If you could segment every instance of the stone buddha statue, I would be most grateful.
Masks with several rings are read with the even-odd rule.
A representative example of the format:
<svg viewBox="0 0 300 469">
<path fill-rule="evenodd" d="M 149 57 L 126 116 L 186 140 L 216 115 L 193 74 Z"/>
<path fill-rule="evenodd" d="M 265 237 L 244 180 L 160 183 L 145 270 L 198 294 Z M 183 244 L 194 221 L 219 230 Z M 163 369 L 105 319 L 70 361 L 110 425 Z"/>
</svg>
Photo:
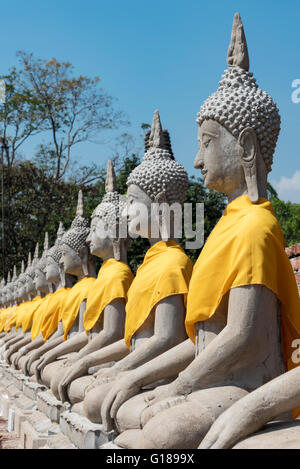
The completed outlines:
<svg viewBox="0 0 300 469">
<path fill-rule="evenodd" d="M 282 349 L 281 320 L 291 323 L 296 306 L 293 273 L 284 250 L 284 239 L 271 204 L 267 199 L 266 184 L 280 128 L 280 117 L 276 106 L 271 97 L 261 90 L 250 72 L 247 46 L 243 27 L 239 14 L 235 14 L 228 56 L 228 68 L 223 75 L 218 91 L 208 98 L 201 108 L 197 118 L 199 150 L 193 165 L 202 171 L 206 187 L 227 194 L 229 203 L 222 217 L 210 235 L 194 267 L 187 300 L 186 329 L 190 339 L 142 367 L 136 369 L 127 379 L 109 391 L 102 405 L 102 419 L 106 429 L 110 428 L 114 419 L 121 433 L 114 442 L 123 448 L 197 448 L 212 424 L 223 411 L 255 389 L 282 374 L 289 357 Z M 179 376 L 169 384 L 157 387 L 154 391 L 136 395 L 144 385 L 163 376 L 169 376 L 174 366 Z M 194 348 L 195 358 L 191 361 L 191 344 Z"/>
<path fill-rule="evenodd" d="M 118 360 L 111 368 L 97 371 L 95 382 L 87 390 L 82 409 L 74 405 L 73 410 L 84 413 L 92 422 L 101 422 L 101 406 L 105 396 L 113 385 L 137 367 L 142 365 L 186 339 L 184 324 L 185 312 L 185 302 L 192 269 L 192 263 L 174 238 L 174 224 L 164 231 L 165 220 L 160 211 L 154 212 L 152 204 L 164 204 L 169 207 L 173 204 L 183 205 L 189 178 L 185 170 L 173 157 L 168 131 L 162 129 L 158 111 L 155 110 L 151 132 L 146 137 L 146 151 L 142 163 L 133 170 L 128 179 L 127 205 L 128 229 L 133 234 L 148 238 L 151 246 L 146 254 L 142 265 L 138 268 L 136 276 L 129 290 L 126 309 L 125 335 L 124 340 L 96 352 L 89 357 L 89 366 L 95 366 L 111 360 Z M 163 232 L 168 233 L 167 239 L 162 240 Z M 143 214 L 137 223 L 137 213 Z"/>
<path fill-rule="evenodd" d="M 43 299 L 40 305 L 36 310 L 32 318 L 32 323 L 30 329 L 31 339 L 31 343 L 26 346 L 26 353 L 22 353 L 22 356 L 18 355 L 15 360 L 17 365 L 24 372 L 24 365 L 28 359 L 28 355 L 32 350 L 36 350 L 44 343 L 42 335 L 40 331 L 43 318 L 43 312 L 48 308 L 50 296 L 49 283 L 48 283 L 44 272 L 46 265 L 47 252 L 49 247 L 49 241 L 48 234 L 46 231 L 44 242 L 42 257 L 36 263 L 34 267 L 34 277 L 33 281 L 36 290 Z M 31 310 L 29 314 L 32 314 Z"/>
<path fill-rule="evenodd" d="M 87 335 L 84 330 L 83 321 L 83 317 L 86 307 L 86 299 L 90 288 L 95 280 L 95 270 L 94 259 L 89 252 L 88 246 L 86 242 L 89 232 L 89 222 L 84 216 L 84 204 L 82 191 L 79 190 L 76 216 L 72 222 L 70 229 L 66 231 L 61 240 L 60 250 L 62 254 L 60 261 L 66 274 L 70 274 L 77 277 L 77 282 L 68 293 L 64 303 L 61 315 L 64 332 L 64 343 L 58 345 L 44 354 L 39 361 L 36 367 L 36 379 L 50 387 L 51 379 L 62 365 L 62 360 L 55 360 L 62 356 L 73 354 L 82 348 L 87 342 Z"/>
<path fill-rule="evenodd" d="M 112 162 L 108 160 L 107 175 L 105 189 L 105 194 L 101 202 L 95 209 L 92 215 L 90 233 L 87 240 L 91 254 L 102 259 L 103 261 L 96 280 L 88 295 L 86 310 L 84 316 L 84 326 L 88 336 L 88 344 L 80 350 L 73 360 L 73 364 L 69 362 L 59 371 L 51 382 L 51 390 L 56 397 L 73 403 L 82 401 L 84 397 L 84 390 L 91 382 L 91 377 L 87 376 L 89 367 L 88 361 L 90 354 L 118 341 L 124 337 L 125 315 L 125 306 L 127 298 L 127 293 L 133 279 L 133 275 L 127 263 L 128 238 L 127 233 L 127 223 L 122 216 L 122 212 L 125 207 L 125 198 L 118 193 L 115 174 Z M 122 224 L 126 230 L 122 234 Z"/>
<path fill-rule="evenodd" d="M 15 293 L 16 291 L 17 302 L 19 306 L 16 311 L 17 316 L 16 319 L 16 323 L 14 327 L 16 333 L 15 337 L 10 340 L 6 343 L 6 348 L 20 340 L 23 337 L 22 332 L 22 328 L 20 328 L 20 323 L 22 314 L 28 301 L 26 289 L 25 265 L 23 260 L 21 266 L 21 272 L 17 279 L 16 284 L 16 288 Z"/>
<path fill-rule="evenodd" d="M 26 292 L 27 298 L 31 298 L 31 306 L 39 305 L 39 303 L 32 303 L 33 297 L 41 298 L 45 296 L 48 290 L 48 286 L 46 289 L 43 285 L 41 285 L 42 291 L 38 290 L 35 281 L 35 270 L 40 262 L 39 257 L 39 242 L 36 245 L 34 256 L 32 263 L 30 263 L 30 257 L 26 271 L 24 272 L 25 280 Z M 29 347 L 29 343 L 32 348 L 31 340 L 32 342 L 31 332 L 32 320 L 29 328 L 22 334 L 21 339 L 8 349 L 7 356 L 16 368 L 20 367 L 18 363 L 21 357 L 25 355 L 29 350 L 24 347 Z M 36 345 L 34 343 L 33 347 Z"/>
<path fill-rule="evenodd" d="M 55 293 L 52 297 L 50 302 L 47 308 L 43 308 L 44 312 L 40 327 L 41 333 L 45 342 L 41 346 L 27 354 L 27 359 L 23 365 L 24 373 L 32 376 L 35 372 L 35 368 L 42 355 L 51 349 L 62 343 L 64 332 L 60 316 L 60 313 L 66 296 L 73 284 L 71 277 L 63 272 L 60 264 L 61 252 L 60 248 L 62 237 L 65 231 L 62 221 L 60 222 L 55 243 L 51 248 L 47 250 L 43 267 L 43 271 L 51 293 Z"/>
<path fill-rule="evenodd" d="M 8 340 L 16 335 L 15 326 L 14 328 L 16 318 L 15 311 L 18 304 L 18 300 L 17 281 L 18 279 L 17 274 L 16 265 L 14 265 L 13 270 L 13 275 L 8 287 L 9 295 L 8 297 L 10 302 L 10 306 L 13 308 L 10 313 L 6 323 L 6 329 Z"/>
<path fill-rule="evenodd" d="M 300 399 L 299 387 L 300 383 L 300 368 L 296 367 L 265 384 L 238 401 L 232 406 L 219 416 L 206 435 L 199 448 L 202 449 L 226 449 L 230 448 L 239 449 L 299 449 L 300 445 L 300 424 L 299 419 L 276 422 L 275 419 L 284 413 L 289 412 L 297 408 L 299 415 Z"/>
</svg>

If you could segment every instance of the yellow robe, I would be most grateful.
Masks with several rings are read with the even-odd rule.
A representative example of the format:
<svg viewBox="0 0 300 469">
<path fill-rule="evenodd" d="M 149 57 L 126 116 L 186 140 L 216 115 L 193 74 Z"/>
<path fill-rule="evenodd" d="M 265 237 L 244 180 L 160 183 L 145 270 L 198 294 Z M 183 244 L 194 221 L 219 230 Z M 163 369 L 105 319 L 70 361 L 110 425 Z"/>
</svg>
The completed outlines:
<svg viewBox="0 0 300 469">
<path fill-rule="evenodd" d="M 36 338 L 38 337 L 41 332 L 42 324 L 43 324 L 44 316 L 49 309 L 50 309 L 50 305 L 51 299 L 54 294 L 55 293 L 48 293 L 43 299 L 43 301 L 40 306 L 36 311 L 34 315 L 31 330 L 31 338 L 32 342 Z"/>
<path fill-rule="evenodd" d="M 73 325 L 79 313 L 80 305 L 88 296 L 89 291 L 92 287 L 96 279 L 93 277 L 84 277 L 77 282 L 70 290 L 66 298 L 63 308 L 61 316 L 64 330 L 64 340 L 66 340 L 67 336 Z"/>
<path fill-rule="evenodd" d="M 64 287 L 57 290 L 53 295 L 51 299 L 51 303 L 49 307 L 45 312 L 43 316 L 43 320 L 41 328 L 41 332 L 43 336 L 44 342 L 57 330 L 58 324 L 61 319 L 62 312 L 64 303 L 71 288 Z"/>
<path fill-rule="evenodd" d="M 4 328 L 4 330 L 6 333 L 11 331 L 12 326 L 15 324 L 16 320 L 16 313 L 17 305 L 15 305 L 10 308 L 9 309 L 8 314 L 7 312 Z"/>
<path fill-rule="evenodd" d="M 31 301 L 31 307 L 27 309 L 26 313 L 23 315 L 22 320 L 22 327 L 23 333 L 24 333 L 30 329 L 31 329 L 35 313 L 44 301 L 44 298 L 41 298 L 41 296 L 37 296 L 32 300 Z"/>
<path fill-rule="evenodd" d="M 15 325 L 15 329 L 16 331 L 22 326 L 22 322 L 24 317 L 32 306 L 32 302 L 28 300 L 23 303 L 21 303 L 18 307 L 16 312 L 17 316 Z"/>
<path fill-rule="evenodd" d="M 6 320 L 12 309 L 12 307 L 8 307 L 4 309 L 3 310 L 1 314 L 0 321 L 0 332 L 5 331 L 3 332 L 8 332 L 6 331 L 5 330 L 5 326 Z"/>
<path fill-rule="evenodd" d="M 275 293 L 281 303 L 283 353 L 287 370 L 296 366 L 291 359 L 292 354 L 295 349 L 292 345 L 293 339 L 300 339 L 300 300 L 294 273 L 289 260 L 285 252 L 285 241 L 279 224 L 275 216 L 271 202 L 261 197 L 257 204 L 252 204 L 247 196 L 241 196 L 229 203 L 224 213 L 207 240 L 195 265 L 190 285 L 187 302 L 186 329 L 190 338 L 195 342 L 195 324 L 200 321 L 204 321 L 213 315 L 226 292 L 235 287 L 256 284 L 265 286 Z"/>
<path fill-rule="evenodd" d="M 176 241 L 159 241 L 148 250 L 145 256 L 143 263 L 138 269 L 135 277 L 128 292 L 128 299 L 126 307 L 125 338 L 126 345 L 130 348 L 130 342 L 132 337 L 135 333 L 144 323 L 155 305 L 168 296 L 182 294 L 186 303 L 189 284 L 193 268 L 193 264 Z"/>
<path fill-rule="evenodd" d="M 111 303 L 114 299 L 123 298 L 127 301 L 127 293 L 133 279 L 133 275 L 128 265 L 123 262 L 111 258 L 104 261 L 98 273 L 97 278 L 89 292 L 87 300 L 86 310 L 84 314 L 84 327 L 87 332 L 93 328 L 106 306 Z"/>
</svg>

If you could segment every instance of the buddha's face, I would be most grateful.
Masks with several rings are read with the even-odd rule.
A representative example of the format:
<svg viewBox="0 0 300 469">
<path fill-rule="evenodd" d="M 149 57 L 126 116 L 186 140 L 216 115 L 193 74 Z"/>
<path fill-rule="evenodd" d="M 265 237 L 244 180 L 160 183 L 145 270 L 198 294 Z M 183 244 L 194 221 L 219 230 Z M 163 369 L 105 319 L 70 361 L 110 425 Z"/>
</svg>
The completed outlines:
<svg viewBox="0 0 300 469">
<path fill-rule="evenodd" d="M 137 185 L 131 184 L 128 188 L 127 196 L 127 200 L 126 215 L 124 212 L 122 215 L 127 216 L 128 224 L 128 228 L 129 234 L 134 236 L 138 235 L 144 238 L 150 238 L 151 216 L 151 204 L 152 202 L 149 196 Z"/>
<path fill-rule="evenodd" d="M 51 257 L 49 255 L 47 258 L 46 271 L 45 269 L 46 279 L 47 281 L 54 284 L 58 284 L 60 281 L 60 274 L 59 267 L 58 263 Z"/>
<path fill-rule="evenodd" d="M 81 275 L 82 273 L 82 260 L 78 253 L 69 246 L 65 244 L 62 244 L 61 249 L 62 255 L 60 261 L 65 273 L 70 274 L 77 276 Z"/>
<path fill-rule="evenodd" d="M 18 295 L 21 300 L 25 299 L 27 295 L 25 284 L 21 282 L 19 282 L 18 285 Z"/>
<path fill-rule="evenodd" d="M 245 183 L 245 179 L 241 159 L 243 153 L 243 149 L 239 143 L 238 139 L 233 136 L 227 129 L 217 122 L 213 120 L 205 120 L 198 130 L 198 140 L 199 150 L 194 161 L 194 167 L 202 171 L 205 186 L 209 189 L 213 189 L 217 191 L 229 194 L 237 188 Z"/>
<path fill-rule="evenodd" d="M 27 275 L 26 278 L 26 289 L 27 295 L 32 295 L 36 294 L 36 290 L 35 285 L 31 276 Z"/>
<path fill-rule="evenodd" d="M 48 290 L 48 285 L 45 274 L 39 269 L 35 269 L 34 283 L 36 290 L 38 290 L 42 292 L 47 292 Z"/>
<path fill-rule="evenodd" d="M 101 258 L 105 258 L 112 255 L 113 250 L 112 246 L 112 242 L 108 234 L 108 230 L 109 228 L 105 220 L 102 219 L 102 217 L 94 217 L 91 222 L 90 232 L 87 238 L 86 242 L 89 247 L 91 254 Z"/>
</svg>

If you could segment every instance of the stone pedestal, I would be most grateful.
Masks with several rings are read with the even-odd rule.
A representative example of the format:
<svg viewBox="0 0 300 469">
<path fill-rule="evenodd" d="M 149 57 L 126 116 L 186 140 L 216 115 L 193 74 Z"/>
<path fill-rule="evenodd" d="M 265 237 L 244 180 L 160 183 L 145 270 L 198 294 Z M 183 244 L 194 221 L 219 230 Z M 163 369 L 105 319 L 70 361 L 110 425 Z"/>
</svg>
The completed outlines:
<svg viewBox="0 0 300 469">
<path fill-rule="evenodd" d="M 60 421 L 60 428 L 63 434 L 79 449 L 97 449 L 104 444 L 113 440 L 115 436 L 113 433 L 107 433 L 103 431 L 103 425 L 91 423 L 88 419 L 73 412 L 68 412 L 68 411 L 61 414 Z"/>
</svg>

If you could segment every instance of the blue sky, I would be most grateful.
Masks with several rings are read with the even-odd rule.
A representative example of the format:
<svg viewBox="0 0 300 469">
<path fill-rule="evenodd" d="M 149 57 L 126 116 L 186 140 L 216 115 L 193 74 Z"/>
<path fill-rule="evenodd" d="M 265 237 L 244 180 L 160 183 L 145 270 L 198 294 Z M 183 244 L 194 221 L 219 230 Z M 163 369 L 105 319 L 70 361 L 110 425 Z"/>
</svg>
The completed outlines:
<svg viewBox="0 0 300 469">
<path fill-rule="evenodd" d="M 300 78 L 299 22 L 300 14 L 300 1 L 264 0 L 223 1 L 185 0 L 153 0 L 149 2 L 133 0 L 111 2 L 99 0 L 63 0 L 25 1 L 15 0 L 1 5 L 1 25 L 2 47 L 0 73 L 5 73 L 10 66 L 16 64 L 15 51 L 22 50 L 34 53 L 37 57 L 70 61 L 78 74 L 101 77 L 103 87 L 118 100 L 117 106 L 126 112 L 131 124 L 128 129 L 102 134 L 101 138 L 106 144 L 84 144 L 74 150 L 74 154 L 82 163 L 97 162 L 103 165 L 111 155 L 115 136 L 125 130 L 139 138 L 141 122 L 151 122 L 154 109 L 159 108 L 164 128 L 169 128 L 175 156 L 186 168 L 190 174 L 199 174 L 193 167 L 193 161 L 197 148 L 197 126 L 195 119 L 201 104 L 216 89 L 226 64 L 226 58 L 234 12 L 239 11 L 243 20 L 250 56 L 250 67 L 260 86 L 271 95 L 279 107 L 282 119 L 282 126 L 270 179 L 284 199 L 300 203 L 300 105 L 292 102 L 292 81 Z M 31 143 L 24 147 L 25 156 L 33 155 L 35 145 Z"/>
</svg>

